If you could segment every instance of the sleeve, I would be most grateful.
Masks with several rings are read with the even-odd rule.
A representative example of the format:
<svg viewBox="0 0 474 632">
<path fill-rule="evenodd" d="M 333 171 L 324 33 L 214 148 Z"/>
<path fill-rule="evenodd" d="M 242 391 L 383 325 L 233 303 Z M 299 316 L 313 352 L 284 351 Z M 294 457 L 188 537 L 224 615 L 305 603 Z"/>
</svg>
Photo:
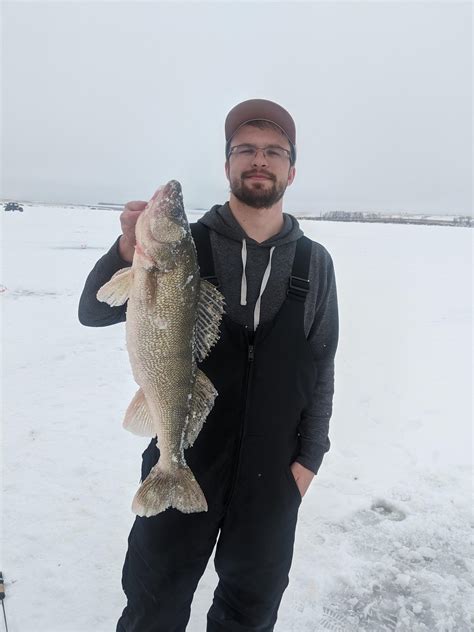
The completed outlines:
<svg viewBox="0 0 474 632">
<path fill-rule="evenodd" d="M 317 474 L 320 467 L 325 453 L 329 451 L 331 444 L 328 434 L 333 402 L 335 357 L 338 343 L 339 331 L 339 321 L 336 282 L 333 262 L 328 252 L 323 247 L 324 259 L 318 258 L 317 289 L 315 300 L 314 318 L 309 333 L 308 339 L 317 362 L 317 376 L 311 400 L 301 418 L 299 427 L 300 439 L 300 452 L 296 459 L 302 465 Z"/>
<path fill-rule="evenodd" d="M 99 259 L 87 277 L 84 288 L 81 295 L 78 308 L 78 316 L 80 323 L 86 326 L 97 327 L 106 326 L 126 321 L 126 302 L 123 306 L 112 307 L 105 303 L 97 300 L 96 296 L 97 292 L 117 271 L 126 267 L 130 267 L 132 264 L 126 261 L 120 256 L 118 247 L 120 236 L 119 236 L 108 252 Z"/>
</svg>

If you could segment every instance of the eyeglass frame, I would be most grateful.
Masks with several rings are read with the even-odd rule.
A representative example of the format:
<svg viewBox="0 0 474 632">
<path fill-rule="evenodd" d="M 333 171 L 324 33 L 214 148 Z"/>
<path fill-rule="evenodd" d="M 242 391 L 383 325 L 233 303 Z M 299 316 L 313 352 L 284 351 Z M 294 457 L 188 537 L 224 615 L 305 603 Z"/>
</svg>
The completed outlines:
<svg viewBox="0 0 474 632">
<path fill-rule="evenodd" d="M 263 151 L 270 147 L 277 147 L 287 152 L 290 163 L 290 167 L 294 165 L 296 160 L 296 148 L 290 141 L 290 151 L 284 148 L 277 145 L 268 145 L 267 147 L 263 148 L 258 147 L 250 143 L 244 143 L 230 147 L 232 139 L 229 139 L 226 144 L 226 159 L 228 160 L 232 154 L 232 150 L 236 147 L 244 145 L 254 147 L 256 151 L 254 157 L 257 155 L 258 150 Z"/>
</svg>

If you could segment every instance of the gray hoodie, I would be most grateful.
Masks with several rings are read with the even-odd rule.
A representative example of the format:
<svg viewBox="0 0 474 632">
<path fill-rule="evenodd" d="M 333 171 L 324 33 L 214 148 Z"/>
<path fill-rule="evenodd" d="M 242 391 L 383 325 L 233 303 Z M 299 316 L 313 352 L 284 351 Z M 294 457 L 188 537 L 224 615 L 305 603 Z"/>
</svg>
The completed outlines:
<svg viewBox="0 0 474 632">
<path fill-rule="evenodd" d="M 233 215 L 228 202 L 223 205 L 215 205 L 199 221 L 209 227 L 216 274 L 226 301 L 226 312 L 231 319 L 253 330 L 258 324 L 274 319 L 285 298 L 298 238 L 303 235 L 297 220 L 289 214 L 284 214 L 284 225 L 281 231 L 264 242 L 259 243 L 248 237 Z M 305 334 L 318 362 L 318 377 L 311 405 L 305 411 L 300 423 L 301 450 L 296 460 L 316 474 L 326 453 L 330 447 L 328 432 L 334 389 L 334 359 L 338 342 L 338 311 L 335 278 L 332 260 L 327 250 L 320 244 L 313 241 L 309 276 L 310 290 L 306 298 L 304 324 Z M 96 292 L 118 269 L 131 265 L 119 256 L 118 238 L 109 251 L 96 264 L 87 279 L 79 304 L 79 319 L 82 324 L 90 326 L 102 326 L 126 320 L 125 307 L 111 307 L 96 300 Z"/>
</svg>

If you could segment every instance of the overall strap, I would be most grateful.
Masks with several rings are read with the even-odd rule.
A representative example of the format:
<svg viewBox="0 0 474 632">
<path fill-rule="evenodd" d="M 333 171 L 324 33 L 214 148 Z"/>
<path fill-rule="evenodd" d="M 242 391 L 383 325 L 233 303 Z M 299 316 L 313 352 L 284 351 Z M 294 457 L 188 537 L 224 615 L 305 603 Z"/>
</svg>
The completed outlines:
<svg viewBox="0 0 474 632">
<path fill-rule="evenodd" d="M 196 247 L 201 279 L 207 280 L 215 286 L 219 288 L 219 283 L 215 273 L 214 262 L 210 240 L 209 229 L 203 224 L 199 222 L 189 224 L 191 232 Z"/>
<path fill-rule="evenodd" d="M 310 239 L 305 236 L 301 236 L 297 241 L 295 254 L 292 271 L 289 281 L 289 286 L 287 292 L 288 295 L 304 302 L 309 291 L 309 272 L 311 255 L 312 243 Z"/>
</svg>

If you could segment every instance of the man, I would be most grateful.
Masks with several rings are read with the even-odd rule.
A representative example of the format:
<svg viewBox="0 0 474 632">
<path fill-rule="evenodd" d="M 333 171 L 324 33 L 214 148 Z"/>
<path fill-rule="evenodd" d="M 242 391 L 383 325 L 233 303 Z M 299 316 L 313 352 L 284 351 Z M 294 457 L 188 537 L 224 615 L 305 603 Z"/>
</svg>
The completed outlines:
<svg viewBox="0 0 474 632">
<path fill-rule="evenodd" d="M 192 227 L 201 275 L 217 285 L 227 301 L 218 343 L 200 366 L 220 393 L 193 447 L 186 451 L 186 459 L 207 498 L 209 511 L 186 515 L 172 508 L 152 518 L 137 517 L 130 533 L 122 580 L 128 601 L 117 627 L 117 632 L 183 632 L 188 622 L 193 594 L 217 541 L 214 563 L 219 579 L 208 615 L 207 632 L 269 632 L 274 629 L 279 605 L 288 581 L 299 505 L 330 446 L 328 431 L 334 388 L 334 360 L 338 339 L 338 317 L 335 278 L 331 257 L 323 246 L 304 237 L 296 219 L 282 211 L 284 193 L 295 177 L 296 143 L 294 120 L 286 110 L 272 101 L 253 99 L 239 104 L 230 111 L 225 121 L 226 149 L 225 173 L 230 184 L 230 200 L 223 205 L 215 205 Z M 119 269 L 131 264 L 135 246 L 134 225 L 146 201 L 129 202 L 121 215 L 122 234 L 89 274 L 80 302 L 79 317 L 83 325 L 102 326 L 126 320 L 126 307 L 111 307 L 96 300 L 95 293 Z M 159 447 L 153 439 L 143 455 L 142 481 L 159 458 Z"/>
</svg>

